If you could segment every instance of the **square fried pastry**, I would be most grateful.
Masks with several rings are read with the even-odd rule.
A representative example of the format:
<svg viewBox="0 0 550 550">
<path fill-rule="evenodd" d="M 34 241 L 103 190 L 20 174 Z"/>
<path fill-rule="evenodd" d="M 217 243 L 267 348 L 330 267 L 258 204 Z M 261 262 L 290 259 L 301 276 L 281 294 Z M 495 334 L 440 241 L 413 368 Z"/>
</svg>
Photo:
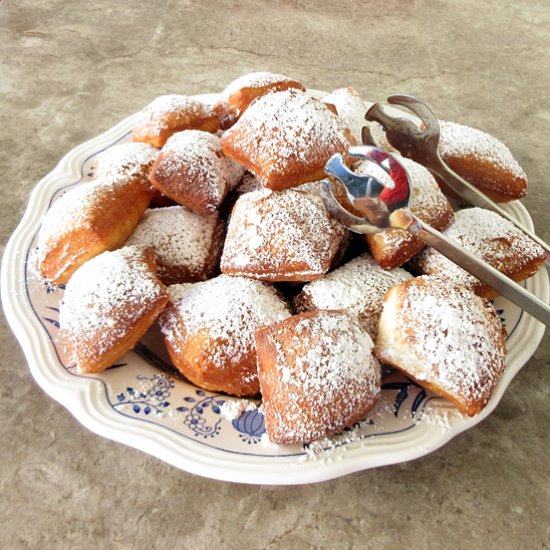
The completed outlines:
<svg viewBox="0 0 550 550">
<path fill-rule="evenodd" d="M 112 251 L 107 251 L 88 261 L 77 270 L 67 285 L 60 306 L 59 318 L 61 339 L 69 362 L 76 365 L 78 373 L 97 373 L 109 367 L 133 347 L 154 322 L 168 301 L 167 290 L 156 276 L 154 254 L 151 250 L 131 246 Z"/>
<path fill-rule="evenodd" d="M 367 123 L 364 117 L 367 109 L 356 90 L 350 87 L 338 89 L 329 94 L 322 97 L 323 102 L 334 107 L 339 118 L 341 119 L 344 126 L 350 129 L 357 143 L 362 143 L 362 129 Z"/>
<path fill-rule="evenodd" d="M 281 91 L 293 88 L 305 91 L 305 87 L 297 81 L 284 75 L 262 71 L 250 73 L 241 76 L 230 83 L 224 90 L 221 95 L 219 102 L 214 106 L 214 110 L 220 118 L 220 125 L 223 129 L 227 129 L 233 125 L 254 100 L 269 92 L 276 91 Z"/>
<path fill-rule="evenodd" d="M 313 311 L 297 315 L 272 325 L 256 330 L 256 341 L 258 360 L 258 367 L 267 435 L 272 442 L 284 444 L 293 443 L 306 443 L 338 433 L 365 418 L 379 399 L 381 391 L 380 381 L 381 377 L 379 364 L 372 354 L 373 348 L 372 340 L 355 317 L 341 311 Z"/>
<path fill-rule="evenodd" d="M 510 222 L 494 212 L 479 208 L 470 208 L 456 212 L 454 222 L 442 233 L 463 247 L 515 281 L 521 281 L 533 275 L 545 264 L 545 251 Z M 411 261 L 410 265 L 414 272 L 421 274 L 436 275 L 467 287 L 480 296 L 491 299 L 496 296 L 497 292 L 431 248 L 427 248 Z"/>
<path fill-rule="evenodd" d="M 221 204 L 229 191 L 242 179 L 243 168 L 223 154 L 218 136 L 206 132 L 191 130 L 186 130 L 173 135 L 167 142 L 159 154 L 150 172 L 150 181 L 155 188 L 176 202 L 200 214 L 209 214 L 215 211 Z"/>
<path fill-rule="evenodd" d="M 124 175 L 131 176 L 138 174 L 148 181 L 148 174 L 158 154 L 158 149 L 147 143 L 135 142 L 129 142 L 118 144 L 108 148 L 98 154 L 94 162 L 93 169 L 95 178 L 108 177 L 115 177 Z"/>
<path fill-rule="evenodd" d="M 380 361 L 396 367 L 418 382 L 422 386 L 452 401 L 463 412 L 471 416 L 481 411 L 491 396 L 504 370 L 506 353 L 505 332 L 497 315 L 491 304 L 465 288 L 442 279 L 424 276 L 416 278 L 393 287 L 386 295 L 377 335 L 375 352 Z"/>
<path fill-rule="evenodd" d="M 440 231 L 446 228 L 451 222 L 453 218 L 452 208 L 448 200 L 441 191 L 436 181 L 429 171 L 419 164 L 409 159 L 398 157 L 408 173 L 412 190 L 411 210 L 421 219 L 430 226 Z M 378 264 L 385 269 L 391 269 L 402 265 L 425 247 L 425 243 L 405 230 L 397 228 L 391 228 L 378 233 L 364 236 L 372 255 Z M 359 174 L 366 175 L 371 174 L 372 164 L 363 161 L 355 164 L 354 171 Z"/>
<path fill-rule="evenodd" d="M 282 320 L 290 316 L 288 305 L 273 287 L 255 280 L 222 275 L 204 282 L 169 286 L 170 304 L 158 319 L 167 349 L 174 365 L 185 377 L 198 386 L 213 391 L 221 391 L 238 396 L 258 394 L 260 390 L 256 362 L 256 348 L 254 338 L 256 328 Z"/>
<path fill-rule="evenodd" d="M 225 132 L 222 137 L 222 146 L 224 153 L 252 172 L 265 187 L 275 190 L 284 189 L 324 178 L 324 167 L 329 158 L 336 153 L 344 153 L 356 142 L 350 130 L 344 127 L 339 118 L 322 102 L 309 96 L 303 92 L 294 89 L 280 92 L 269 93 L 254 101 L 235 125 Z"/>
<path fill-rule="evenodd" d="M 506 145 L 494 137 L 477 129 L 452 122 L 444 121 L 439 121 L 440 128 L 439 152 L 442 159 L 456 172 L 478 188 L 496 202 L 505 202 L 521 198 L 525 195 L 528 183 L 527 176 Z M 441 183 L 445 189 L 445 184 Z"/>
<path fill-rule="evenodd" d="M 349 313 L 357 316 L 361 324 L 371 337 L 375 336 L 385 294 L 391 287 L 412 277 L 409 273 L 402 269 L 384 270 L 367 254 L 363 254 L 317 280 L 306 284 L 293 301 L 294 308 L 298 313 L 315 310 L 345 310 Z"/>
<path fill-rule="evenodd" d="M 193 98 L 182 95 L 171 94 L 158 97 L 143 109 L 139 115 L 132 133 L 132 141 L 148 143 L 157 148 L 162 148 L 170 136 L 177 132 L 190 129 L 216 133 L 219 128 L 219 119 L 212 109 L 205 104 Z"/>
<path fill-rule="evenodd" d="M 112 250 L 123 245 L 136 226 L 150 202 L 153 192 L 151 187 L 140 175 L 126 176 L 115 177 L 104 177 L 83 184 L 67 192 L 53 204 L 44 217 L 38 236 L 38 267 L 43 277 L 50 282 L 57 284 L 65 284 L 76 269 L 89 259 L 107 250 Z"/>
<path fill-rule="evenodd" d="M 202 281 L 212 277 L 217 269 L 222 250 L 225 224 L 217 212 L 204 216 L 191 211 L 182 206 L 174 206 L 147 210 L 142 219 L 128 240 L 126 244 L 143 246 L 152 248 L 156 255 L 159 279 L 166 285 L 188 282 Z"/>
<path fill-rule="evenodd" d="M 221 261 L 221 271 L 226 274 L 244 276 L 266 281 L 310 281 L 320 277 L 329 270 L 345 239 L 347 232 L 343 226 L 331 218 L 319 197 L 293 189 L 277 192 L 264 189 L 243 194 L 236 202 L 231 215 Z"/>
</svg>

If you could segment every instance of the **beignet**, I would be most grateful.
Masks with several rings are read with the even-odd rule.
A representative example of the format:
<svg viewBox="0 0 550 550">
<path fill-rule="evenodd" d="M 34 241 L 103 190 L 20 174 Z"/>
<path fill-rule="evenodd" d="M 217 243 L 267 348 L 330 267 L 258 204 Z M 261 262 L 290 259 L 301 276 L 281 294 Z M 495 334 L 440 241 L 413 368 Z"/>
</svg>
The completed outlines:
<svg viewBox="0 0 550 550">
<path fill-rule="evenodd" d="M 356 90 L 350 87 L 338 89 L 329 94 L 322 97 L 323 102 L 334 106 L 338 115 L 345 127 L 350 129 L 357 143 L 362 143 L 362 128 L 367 125 L 364 117 L 367 109 Z"/>
<path fill-rule="evenodd" d="M 206 280 L 214 275 L 221 255 L 225 225 L 217 212 L 206 216 L 202 216 L 181 206 L 174 206 L 147 210 L 126 244 L 150 247 L 155 251 L 159 278 L 165 285 Z"/>
<path fill-rule="evenodd" d="M 479 208 L 470 208 L 456 212 L 454 222 L 442 233 L 515 281 L 521 281 L 535 274 L 545 263 L 545 251 L 510 222 L 494 212 Z M 427 248 L 411 261 L 411 267 L 416 273 L 439 276 L 466 287 L 483 297 L 490 299 L 496 296 L 497 292 L 431 248 Z"/>
<path fill-rule="evenodd" d="M 344 310 L 353 315 L 357 316 L 363 328 L 374 338 L 376 334 L 377 326 L 385 294 L 390 288 L 403 281 L 410 279 L 411 275 L 403 269 L 384 270 L 367 254 L 363 254 L 324 276 L 320 279 L 306 284 L 298 295 L 293 300 L 295 311 L 299 313 L 314 310 Z"/>
<path fill-rule="evenodd" d="M 339 118 L 323 103 L 298 90 L 289 90 L 264 95 L 251 104 L 237 123 L 222 135 L 222 147 L 225 154 L 243 166 L 255 175 L 263 186 L 275 190 L 281 190 L 324 178 L 324 167 L 329 158 L 335 153 L 345 153 L 355 142 L 350 130 L 344 127 Z"/>
<path fill-rule="evenodd" d="M 434 277 L 419 277 L 393 287 L 386 295 L 376 341 L 375 353 L 381 362 L 387 363 L 403 371 L 424 387 L 454 402 L 461 411 L 471 416 L 481 411 L 489 399 L 504 370 L 506 353 L 505 334 L 500 321 L 492 305 L 465 288 Z"/>
<path fill-rule="evenodd" d="M 43 277 L 50 282 L 60 284 L 66 283 L 76 269 L 89 259 L 107 250 L 113 250 L 123 245 L 136 226 L 150 202 L 153 192 L 151 187 L 139 174 L 131 177 L 123 176 L 116 178 L 105 177 L 85 183 L 74 189 L 69 191 L 53 204 L 44 217 L 38 237 L 38 266 Z"/>
<path fill-rule="evenodd" d="M 154 187 L 176 202 L 200 214 L 209 214 L 213 212 L 220 206 L 227 194 L 242 178 L 243 168 L 222 154 L 219 136 L 210 133 L 193 130 L 186 130 L 173 135 L 167 142 L 159 154 L 150 172 L 150 181 Z"/>
<path fill-rule="evenodd" d="M 456 172 L 478 188 L 496 202 L 505 202 L 521 198 L 525 195 L 528 183 L 527 176 L 510 151 L 504 144 L 492 136 L 477 129 L 451 122 L 439 121 L 440 127 L 439 153 L 444 161 Z M 444 188 L 445 184 L 440 182 Z"/>
<path fill-rule="evenodd" d="M 381 390 L 380 383 L 381 378 L 379 362 L 372 355 L 373 345 L 370 336 L 360 325 L 356 318 L 340 311 L 311 311 L 256 330 L 256 342 L 258 357 L 258 367 L 266 429 L 269 439 L 277 444 L 306 443 L 341 432 L 364 418 L 379 399 Z"/>
<path fill-rule="evenodd" d="M 112 252 L 107 251 L 92 259 L 79 268 L 68 283 L 60 305 L 59 317 L 61 337 L 69 363 L 75 363 L 78 373 L 97 373 L 109 367 L 133 347 L 149 328 L 167 303 L 168 297 L 166 289 L 156 276 L 154 255 L 151 250 L 134 247 L 125 247 Z"/>
<path fill-rule="evenodd" d="M 295 88 L 305 92 L 305 87 L 297 81 L 281 74 L 277 74 L 268 72 L 254 72 L 243 75 L 230 83 L 221 94 L 220 101 L 215 105 L 214 110 L 219 116 L 222 129 L 227 129 L 233 125 L 254 100 L 269 92 L 283 91 L 291 88 Z"/>
<path fill-rule="evenodd" d="M 93 167 L 94 174 L 95 178 L 140 175 L 148 182 L 148 174 L 159 152 L 155 147 L 146 143 L 132 142 L 127 142 L 110 147 L 99 153 L 96 158 Z"/>
<path fill-rule="evenodd" d="M 448 200 L 440 190 L 436 180 L 426 168 L 409 159 L 399 157 L 400 161 L 408 172 L 412 190 L 411 210 L 423 221 L 432 227 L 440 231 L 446 228 L 453 219 L 453 213 L 452 208 Z M 365 235 L 364 238 L 376 262 L 385 269 L 391 269 L 402 265 L 425 247 L 425 243 L 405 230 L 397 228 L 391 228 L 376 234 Z M 371 169 L 371 163 L 360 162 L 354 167 L 354 171 L 359 174 L 369 174 Z"/>
<path fill-rule="evenodd" d="M 330 269 L 333 260 L 339 251 L 347 233 L 344 227 L 330 217 L 320 198 L 311 194 L 291 189 L 279 193 L 264 189 L 241 195 L 236 202 L 231 215 L 221 261 L 221 271 L 226 274 L 244 276 L 266 281 L 309 281 L 319 278 Z"/>
<path fill-rule="evenodd" d="M 132 133 L 132 141 L 148 143 L 157 148 L 162 148 L 170 136 L 177 132 L 192 129 L 215 133 L 219 128 L 219 119 L 212 109 L 205 104 L 195 99 L 182 95 L 160 95 L 142 110 Z"/>
<path fill-rule="evenodd" d="M 260 282 L 243 278 L 221 275 L 208 281 L 191 284 L 169 286 L 170 304 L 158 319 L 167 349 L 174 365 L 185 377 L 198 386 L 213 391 L 221 391 L 238 396 L 258 394 L 260 389 L 257 373 L 254 333 L 257 327 L 277 322 L 291 315 L 287 305 L 274 288 Z"/>
</svg>

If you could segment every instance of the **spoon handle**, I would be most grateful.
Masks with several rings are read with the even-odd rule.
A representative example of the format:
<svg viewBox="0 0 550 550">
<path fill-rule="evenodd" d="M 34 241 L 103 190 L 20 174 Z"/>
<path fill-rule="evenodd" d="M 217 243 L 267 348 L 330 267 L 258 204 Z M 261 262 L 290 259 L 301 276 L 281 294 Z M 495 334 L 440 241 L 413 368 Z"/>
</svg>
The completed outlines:
<svg viewBox="0 0 550 550">
<path fill-rule="evenodd" d="M 444 235 L 413 216 L 413 223 L 407 228 L 410 233 L 419 238 L 440 253 L 458 265 L 483 282 L 487 284 L 504 297 L 546 325 L 550 327 L 550 307 L 542 301 L 506 276 Z"/>
<path fill-rule="evenodd" d="M 471 205 L 492 210 L 512 223 L 529 237 L 540 245 L 546 251 L 546 265 L 550 266 L 550 245 L 543 240 L 519 222 L 472 184 L 460 176 L 445 164 L 437 153 L 437 158 L 429 163 L 428 169 L 441 178 L 446 184 Z"/>
</svg>

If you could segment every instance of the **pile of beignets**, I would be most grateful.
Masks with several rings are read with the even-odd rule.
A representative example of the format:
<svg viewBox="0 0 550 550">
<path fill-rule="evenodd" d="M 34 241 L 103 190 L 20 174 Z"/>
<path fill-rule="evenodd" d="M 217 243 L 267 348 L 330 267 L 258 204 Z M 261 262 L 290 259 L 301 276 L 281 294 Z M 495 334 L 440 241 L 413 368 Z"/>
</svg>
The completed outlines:
<svg viewBox="0 0 550 550">
<path fill-rule="evenodd" d="M 80 373 L 99 373 L 129 351 L 154 323 L 158 323 L 173 366 L 197 387 L 238 396 L 262 396 L 268 438 L 277 443 L 305 443 L 337 433 L 365 418 L 381 396 L 381 361 L 398 369 L 438 395 L 451 400 L 462 412 L 473 416 L 486 405 L 505 367 L 505 330 L 489 301 L 496 293 L 403 230 L 392 229 L 370 236 L 352 235 L 325 210 L 318 191 L 327 159 L 359 142 L 366 108 L 356 91 L 345 87 L 319 99 L 309 96 L 300 82 L 279 74 L 260 72 L 245 75 L 230 83 L 213 106 L 179 94 L 158 97 L 140 113 L 128 143 L 112 146 L 95 158 L 94 179 L 66 192 L 45 215 L 38 239 L 37 255 L 40 273 L 51 284 L 67 285 L 60 306 L 60 335 L 68 362 Z M 455 211 L 428 170 L 408 159 L 401 159 L 411 176 L 415 214 L 517 281 L 532 276 L 544 263 L 544 251 L 498 214 L 474 208 Z M 514 200 L 524 195 L 527 179 L 506 146 L 480 131 L 452 123 L 442 123 L 441 154 L 452 167 L 498 200 Z M 379 147 L 392 152 L 381 127 L 369 122 L 369 130 Z M 365 167 L 359 162 L 350 168 L 361 174 Z"/>
</svg>

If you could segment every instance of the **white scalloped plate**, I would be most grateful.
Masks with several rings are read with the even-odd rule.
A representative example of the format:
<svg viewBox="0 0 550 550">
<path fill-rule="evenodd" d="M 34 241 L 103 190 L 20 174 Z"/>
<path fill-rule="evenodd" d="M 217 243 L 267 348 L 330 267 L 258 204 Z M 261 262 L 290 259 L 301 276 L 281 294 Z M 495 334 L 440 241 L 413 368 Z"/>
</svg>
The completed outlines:
<svg viewBox="0 0 550 550">
<path fill-rule="evenodd" d="M 473 418 L 462 416 L 450 403 L 425 392 L 401 374 L 385 375 L 381 403 L 359 426 L 330 441 L 308 447 L 265 444 L 263 415 L 257 410 L 246 412 L 237 420 L 229 421 L 220 414 L 221 402 L 234 398 L 200 390 L 172 373 L 154 330 L 112 368 L 99 375 L 78 375 L 59 358 L 57 340 L 57 310 L 62 289 L 51 289 L 35 276 L 31 260 L 41 219 L 52 203 L 66 191 L 90 179 L 91 164 L 98 152 L 127 139 L 136 118 L 134 114 L 103 134 L 75 148 L 34 188 L 25 215 L 6 247 L 1 274 L 1 293 L 6 316 L 24 351 L 34 378 L 47 393 L 62 404 L 89 429 L 103 436 L 139 449 L 186 471 L 216 479 L 255 484 L 296 484 L 323 481 L 361 470 L 410 460 L 430 453 L 461 432 L 472 427 L 492 412 L 512 379 L 534 352 L 543 336 L 544 326 L 505 300 L 499 299 L 495 305 L 509 333 L 507 368 L 492 398 L 482 413 Z M 526 288 L 548 303 L 549 297 L 548 275 L 544 269 L 526 283 Z M 531 229 L 533 223 L 524 207 L 516 202 L 504 207 Z M 196 97 L 210 104 L 217 96 L 210 94 Z"/>
</svg>

